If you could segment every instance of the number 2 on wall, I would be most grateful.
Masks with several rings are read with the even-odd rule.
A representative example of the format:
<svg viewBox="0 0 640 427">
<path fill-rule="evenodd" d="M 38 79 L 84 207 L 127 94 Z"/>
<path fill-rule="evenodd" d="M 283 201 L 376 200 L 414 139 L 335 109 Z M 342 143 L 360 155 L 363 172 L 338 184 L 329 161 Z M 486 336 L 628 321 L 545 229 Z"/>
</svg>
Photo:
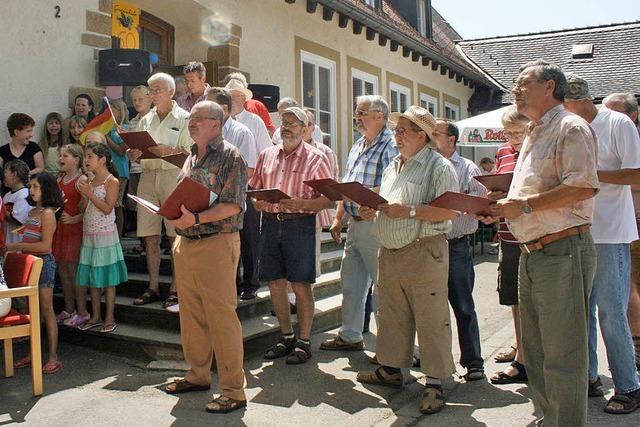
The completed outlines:
<svg viewBox="0 0 640 427">
<path fill-rule="evenodd" d="M 60 13 L 61 9 L 61 6 L 57 5 L 55 6 L 54 7 L 55 13 L 54 17 L 56 18 L 60 18 L 61 17 Z"/>
</svg>

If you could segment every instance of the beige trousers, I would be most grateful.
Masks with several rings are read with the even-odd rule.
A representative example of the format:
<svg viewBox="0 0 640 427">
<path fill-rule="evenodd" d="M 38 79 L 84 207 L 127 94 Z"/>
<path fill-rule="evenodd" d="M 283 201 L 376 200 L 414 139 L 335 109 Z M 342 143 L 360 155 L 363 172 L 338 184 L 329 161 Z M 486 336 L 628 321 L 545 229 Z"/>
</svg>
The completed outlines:
<svg viewBox="0 0 640 427">
<path fill-rule="evenodd" d="M 382 365 L 398 368 L 411 367 L 416 331 L 418 338 L 422 370 L 428 376 L 434 378 L 448 378 L 455 371 L 452 353 L 452 334 L 448 298 L 448 244 L 443 234 L 419 239 L 403 248 L 392 250 L 381 247 L 379 257 L 379 273 L 378 284 L 379 306 L 378 317 L 377 358 Z"/>
<path fill-rule="evenodd" d="M 218 378 L 222 396 L 245 401 L 245 377 L 243 369 L 243 341 L 241 325 L 236 312 L 237 298 L 235 277 L 240 253 L 240 242 L 239 233 L 222 233 L 214 236 L 198 240 L 192 240 L 179 236 L 175 240 L 173 251 L 175 267 L 175 281 L 180 300 L 180 318 L 181 338 L 185 359 L 190 368 L 185 377 L 187 381 L 199 385 L 210 384 L 212 359 L 215 354 Z"/>
</svg>

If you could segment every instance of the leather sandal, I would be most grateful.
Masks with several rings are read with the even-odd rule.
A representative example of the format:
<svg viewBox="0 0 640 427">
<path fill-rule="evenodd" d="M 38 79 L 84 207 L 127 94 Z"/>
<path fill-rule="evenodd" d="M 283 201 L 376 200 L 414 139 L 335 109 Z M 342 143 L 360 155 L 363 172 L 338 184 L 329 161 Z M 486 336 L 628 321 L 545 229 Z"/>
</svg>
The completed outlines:
<svg viewBox="0 0 640 427">
<path fill-rule="evenodd" d="M 401 387 L 403 384 L 403 378 L 401 372 L 390 374 L 382 366 L 373 371 L 362 371 L 358 372 L 357 377 L 357 381 L 363 383 L 368 384 L 381 385 L 395 387 Z"/>
<path fill-rule="evenodd" d="M 467 373 L 462 377 L 467 381 L 476 381 L 481 380 L 485 378 L 484 369 L 480 368 L 471 367 L 467 369 Z"/>
<path fill-rule="evenodd" d="M 210 385 L 199 385 L 191 383 L 183 378 L 174 381 L 165 386 L 165 392 L 169 394 L 177 394 L 196 391 L 202 391 L 210 389 Z"/>
<path fill-rule="evenodd" d="M 238 400 L 224 396 L 220 396 L 205 406 L 205 410 L 210 413 L 216 413 L 223 414 L 228 413 L 247 406 L 247 400 Z"/>
<path fill-rule="evenodd" d="M 145 305 L 159 300 L 160 299 L 158 293 L 154 290 L 150 288 L 148 288 L 144 293 L 136 297 L 133 301 L 133 305 Z"/>
<path fill-rule="evenodd" d="M 519 371 L 516 375 L 510 375 L 503 371 L 498 372 L 489 379 L 492 384 L 501 384 L 524 383 L 528 383 L 528 378 L 525 366 L 520 363 L 514 360 L 510 365 Z"/>
<path fill-rule="evenodd" d="M 429 384 L 425 384 L 425 390 L 423 394 L 423 398 L 420 404 L 420 412 L 424 414 L 433 414 L 438 412 L 442 410 L 445 406 L 446 401 L 443 392 L 441 385 Z"/>
<path fill-rule="evenodd" d="M 599 397 L 604 396 L 604 391 L 600 388 L 602 387 L 602 383 L 599 376 L 593 381 L 589 381 L 588 390 L 588 397 Z"/>
<path fill-rule="evenodd" d="M 509 363 L 515 360 L 516 355 L 517 351 L 517 347 L 511 346 L 510 349 L 499 353 L 494 357 L 495 362 L 498 363 Z"/>
<path fill-rule="evenodd" d="M 635 411 L 640 405 L 640 390 L 636 390 L 636 391 L 628 393 L 620 394 L 615 394 L 607 403 L 604 409 L 605 412 L 612 414 L 628 414 Z M 620 405 L 620 408 L 612 406 L 615 404 Z"/>
<path fill-rule="evenodd" d="M 290 355 L 286 359 L 286 364 L 300 364 L 304 363 L 312 357 L 310 345 L 299 340 L 295 343 L 295 345 Z"/>
<path fill-rule="evenodd" d="M 267 349 L 264 354 L 265 359 L 271 360 L 283 357 L 289 355 L 293 350 L 296 344 L 296 338 L 285 338 L 283 335 L 278 342 L 273 346 Z"/>
<path fill-rule="evenodd" d="M 339 336 L 325 341 L 321 343 L 320 348 L 321 350 L 334 351 L 362 351 L 364 348 L 364 344 L 362 340 L 354 343 L 351 343 L 344 340 Z"/>
</svg>

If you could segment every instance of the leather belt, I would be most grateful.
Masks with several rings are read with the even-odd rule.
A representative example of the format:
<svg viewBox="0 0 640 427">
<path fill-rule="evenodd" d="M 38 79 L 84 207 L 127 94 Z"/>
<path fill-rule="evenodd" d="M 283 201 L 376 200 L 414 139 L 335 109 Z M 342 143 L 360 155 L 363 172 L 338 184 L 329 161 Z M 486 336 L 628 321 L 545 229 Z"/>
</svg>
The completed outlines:
<svg viewBox="0 0 640 427">
<path fill-rule="evenodd" d="M 363 221 L 364 219 L 362 217 L 358 216 L 352 216 L 353 220 L 357 222 Z"/>
<path fill-rule="evenodd" d="M 314 216 L 314 214 L 298 213 L 277 213 L 263 212 L 263 217 L 273 220 L 282 221 L 300 219 L 308 218 Z"/>
<path fill-rule="evenodd" d="M 545 246 L 562 239 L 590 231 L 590 223 L 585 225 L 572 227 L 555 233 L 549 234 L 531 242 L 520 244 L 521 251 L 525 254 L 529 254 L 532 252 L 542 250 Z"/>
<path fill-rule="evenodd" d="M 447 239 L 447 240 L 450 244 L 454 244 L 467 239 L 467 235 L 463 235 L 463 236 L 457 238 Z"/>
<path fill-rule="evenodd" d="M 215 232 L 213 233 L 202 234 L 192 235 L 182 235 L 182 237 L 184 237 L 190 240 L 199 240 L 214 236 L 220 234 L 220 232 Z"/>
</svg>

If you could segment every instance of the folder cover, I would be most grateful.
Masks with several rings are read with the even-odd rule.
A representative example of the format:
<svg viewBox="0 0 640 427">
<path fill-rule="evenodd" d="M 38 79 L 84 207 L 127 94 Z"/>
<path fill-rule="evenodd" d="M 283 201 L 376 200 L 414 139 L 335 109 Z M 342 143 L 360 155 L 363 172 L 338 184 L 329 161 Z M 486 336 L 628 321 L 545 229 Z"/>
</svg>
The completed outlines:
<svg viewBox="0 0 640 427">
<path fill-rule="evenodd" d="M 510 173 L 474 176 L 474 178 L 484 185 L 489 191 L 500 191 L 508 193 L 513 178 L 513 174 L 511 171 Z"/>
<path fill-rule="evenodd" d="M 490 215 L 489 208 L 495 201 L 487 198 L 460 193 L 447 191 L 428 204 L 429 206 L 448 209 L 462 212 L 466 212 L 470 214 Z"/>
<path fill-rule="evenodd" d="M 140 159 L 155 159 L 159 157 L 148 150 L 151 147 L 159 146 L 158 145 L 150 134 L 146 131 L 128 131 L 119 133 L 126 146 L 130 149 L 139 149 L 142 153 Z"/>
<path fill-rule="evenodd" d="M 199 213 L 209 208 L 217 198 L 217 195 L 211 191 L 205 186 L 195 181 L 188 177 L 185 177 L 163 204 L 159 207 L 152 203 L 139 197 L 128 194 L 130 198 L 151 212 L 162 216 L 171 220 L 179 218 L 182 214 L 180 208 L 183 204 L 188 211 L 195 213 Z"/>
<path fill-rule="evenodd" d="M 247 190 L 246 192 L 247 196 L 270 203 L 279 203 L 283 199 L 288 199 L 292 198 L 285 193 L 278 189 L 261 189 L 259 190 Z"/>
<path fill-rule="evenodd" d="M 377 193 L 358 182 L 347 182 L 333 185 L 334 188 L 344 196 L 352 200 L 360 205 L 366 206 L 377 210 L 378 205 L 388 203 L 386 199 L 385 199 Z"/>
<path fill-rule="evenodd" d="M 323 195 L 332 201 L 342 200 L 342 194 L 333 187 L 335 185 L 339 183 L 332 178 L 327 178 L 323 179 L 311 180 L 303 181 L 303 183 L 309 186 Z"/>
<path fill-rule="evenodd" d="M 180 168 L 183 167 L 185 162 L 189 156 L 189 154 L 178 148 L 174 148 L 167 145 L 160 144 L 158 145 L 149 147 L 148 150 L 159 158 L 168 162 Z"/>
</svg>

